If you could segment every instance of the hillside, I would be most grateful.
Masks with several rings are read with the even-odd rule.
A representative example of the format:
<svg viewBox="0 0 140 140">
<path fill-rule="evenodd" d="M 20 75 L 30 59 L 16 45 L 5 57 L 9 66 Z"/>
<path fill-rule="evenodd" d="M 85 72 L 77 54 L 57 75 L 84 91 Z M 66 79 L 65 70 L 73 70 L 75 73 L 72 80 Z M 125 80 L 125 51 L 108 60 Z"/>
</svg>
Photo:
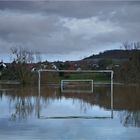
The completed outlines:
<svg viewBox="0 0 140 140">
<path fill-rule="evenodd" d="M 100 53 L 96 55 L 94 55 L 94 54 L 88 57 L 84 58 L 84 60 L 91 59 L 102 59 L 100 58 L 105 59 L 126 59 L 130 58 L 132 53 L 135 51 L 139 53 L 140 53 L 140 50 L 107 50 L 107 51 Z"/>
</svg>

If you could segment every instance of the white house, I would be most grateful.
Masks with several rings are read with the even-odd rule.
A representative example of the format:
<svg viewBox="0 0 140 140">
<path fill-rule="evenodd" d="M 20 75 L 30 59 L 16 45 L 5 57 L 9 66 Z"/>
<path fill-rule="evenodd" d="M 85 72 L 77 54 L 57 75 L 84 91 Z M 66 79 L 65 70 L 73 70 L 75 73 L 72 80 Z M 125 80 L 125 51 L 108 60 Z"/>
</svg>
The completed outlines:
<svg viewBox="0 0 140 140">
<path fill-rule="evenodd" d="M 0 62 L 0 70 L 6 68 L 7 67 L 6 64 L 5 64 L 2 62 Z"/>
</svg>

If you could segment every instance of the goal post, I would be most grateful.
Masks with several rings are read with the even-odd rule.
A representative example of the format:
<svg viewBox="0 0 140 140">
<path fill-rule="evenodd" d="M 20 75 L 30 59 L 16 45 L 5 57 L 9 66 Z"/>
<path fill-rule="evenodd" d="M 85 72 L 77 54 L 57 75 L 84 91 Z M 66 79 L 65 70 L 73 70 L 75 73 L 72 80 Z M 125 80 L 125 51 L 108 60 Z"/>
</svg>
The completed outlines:
<svg viewBox="0 0 140 140">
<path fill-rule="evenodd" d="M 89 93 L 93 93 L 93 80 L 91 79 L 78 79 L 74 80 L 61 80 L 61 92 L 80 92 L 78 93 L 84 92 Z"/>
<path fill-rule="evenodd" d="M 39 110 L 40 103 L 41 91 L 42 79 L 44 78 L 44 74 L 43 76 L 41 75 L 44 71 L 46 73 L 50 73 L 53 75 L 49 75 L 48 79 L 52 79 L 55 85 L 59 86 L 62 93 L 72 92 L 76 93 L 77 92 L 81 93 L 82 91 L 84 95 L 84 92 L 89 92 L 94 94 L 94 84 L 110 84 L 110 101 L 111 113 L 111 117 L 109 118 L 113 118 L 113 78 L 114 72 L 111 70 L 76 70 L 55 70 L 45 69 L 41 69 L 39 70 L 38 71 L 38 108 Z M 105 74 L 109 74 L 109 82 L 100 82 L 101 77 L 100 76 L 99 81 L 95 81 L 97 80 L 93 79 L 97 77 L 91 76 L 95 74 L 93 73 L 96 73 L 96 76 Z M 83 89 L 82 84 L 85 85 L 86 85 L 85 83 L 87 83 L 87 86 L 88 88 L 85 90 L 79 90 L 79 88 L 81 86 Z M 38 114 L 38 118 L 40 118 L 40 111 L 38 110 Z M 48 84 L 48 85 L 53 84 L 49 81 L 45 86 Z M 66 89 L 66 88 L 68 84 L 69 89 Z M 73 89 L 70 88 L 72 87 Z M 61 117 L 64 118 L 66 117 Z M 95 117 L 90 117 L 93 118 Z M 70 73 L 70 77 L 69 75 Z"/>
</svg>

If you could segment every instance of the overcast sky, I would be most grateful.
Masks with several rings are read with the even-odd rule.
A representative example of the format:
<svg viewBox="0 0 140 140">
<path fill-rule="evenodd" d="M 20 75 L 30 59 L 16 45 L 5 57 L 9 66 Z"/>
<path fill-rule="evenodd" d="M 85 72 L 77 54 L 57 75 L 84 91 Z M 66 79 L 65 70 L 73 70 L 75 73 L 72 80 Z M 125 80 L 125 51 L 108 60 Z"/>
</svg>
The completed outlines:
<svg viewBox="0 0 140 140">
<path fill-rule="evenodd" d="M 42 53 L 45 58 L 52 61 L 55 60 L 74 60 L 81 59 L 85 57 L 105 50 L 114 49 L 119 49 L 122 42 L 129 41 L 140 41 L 140 1 L 97 1 L 89 0 L 57 1 L 52 0 L 44 1 L 28 1 L 30 0 L 22 1 L 2 1 L 0 0 L 0 59 L 8 60 L 10 58 L 9 53 L 11 47 L 20 46 L 27 48 L 29 48 L 34 51 L 38 51 Z"/>
</svg>

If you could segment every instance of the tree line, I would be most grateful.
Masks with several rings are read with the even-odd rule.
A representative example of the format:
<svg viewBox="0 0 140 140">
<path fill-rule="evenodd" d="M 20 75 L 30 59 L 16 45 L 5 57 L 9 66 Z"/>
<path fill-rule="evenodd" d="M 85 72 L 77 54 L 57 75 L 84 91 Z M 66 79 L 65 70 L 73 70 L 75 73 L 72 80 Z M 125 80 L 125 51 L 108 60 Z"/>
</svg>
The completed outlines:
<svg viewBox="0 0 140 140">
<path fill-rule="evenodd" d="M 122 64 L 120 69 L 114 72 L 116 72 L 116 78 L 118 75 L 118 79 L 120 79 L 126 82 L 136 83 L 140 83 L 140 42 L 124 42 L 121 47 L 125 49 L 126 50 L 130 50 L 132 51 L 127 51 L 129 57 L 128 61 L 127 61 Z"/>
<path fill-rule="evenodd" d="M 12 63 L 9 64 L 7 68 L 3 70 L 1 68 L 0 73 L 0 79 L 3 80 L 19 80 L 22 84 L 29 83 L 32 81 L 34 81 L 35 75 L 36 74 L 31 71 L 34 63 L 37 67 L 37 62 L 41 62 L 41 54 L 38 52 L 35 53 L 31 50 L 27 48 L 21 47 L 15 47 L 11 48 L 12 59 Z M 128 58 L 128 60 L 121 63 L 120 67 L 118 68 L 113 69 L 115 74 L 115 80 L 133 83 L 140 83 L 140 42 L 124 42 L 123 44 L 122 42 L 121 48 L 126 51 L 125 54 Z M 106 61 L 107 60 L 101 60 L 100 59 L 99 64 L 101 68 L 106 68 L 106 66 L 113 63 L 111 59 L 110 58 Z M 93 57 L 89 57 L 90 60 Z M 39 66 L 42 63 L 38 63 Z M 99 54 L 103 56 L 104 54 Z M 106 54 L 105 54 L 106 57 L 108 55 Z M 63 64 L 61 63 L 60 63 L 61 65 Z M 117 55 L 118 57 L 118 52 Z M 36 64 L 35 62 L 36 60 Z"/>
</svg>

